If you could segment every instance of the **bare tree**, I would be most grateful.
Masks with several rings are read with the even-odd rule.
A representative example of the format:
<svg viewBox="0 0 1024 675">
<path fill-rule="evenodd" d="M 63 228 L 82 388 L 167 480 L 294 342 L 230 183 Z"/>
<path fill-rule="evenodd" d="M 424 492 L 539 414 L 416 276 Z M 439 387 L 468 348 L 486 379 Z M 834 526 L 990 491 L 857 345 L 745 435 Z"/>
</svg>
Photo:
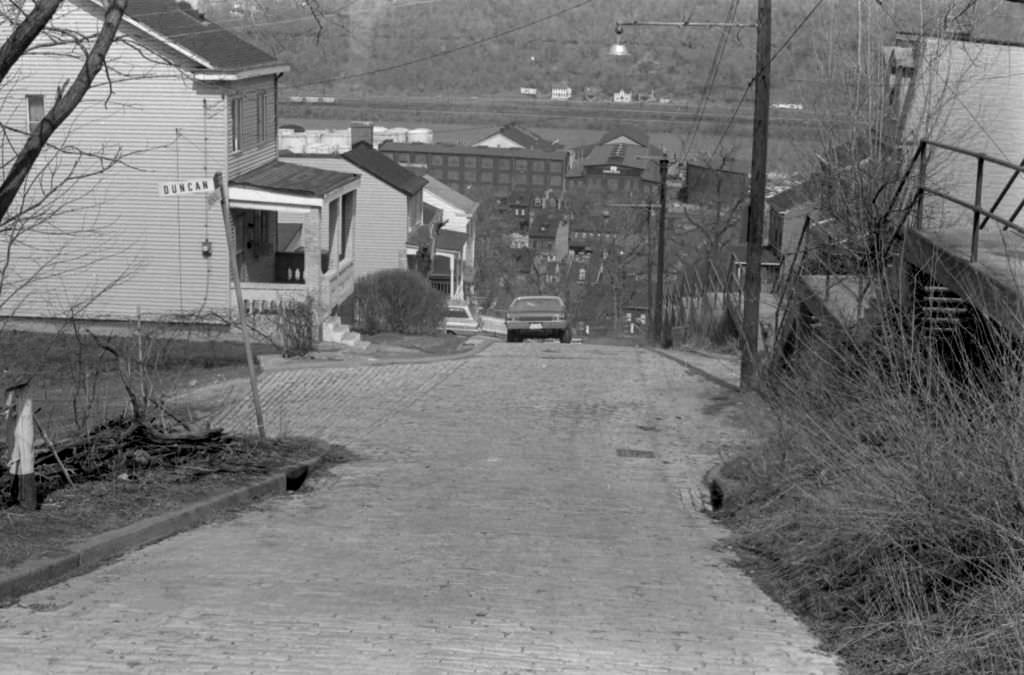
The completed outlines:
<svg viewBox="0 0 1024 675">
<path fill-rule="evenodd" d="M 11 29 L 0 50 L 0 97 L 4 85 L 12 86 L 18 82 L 17 68 L 26 55 L 48 49 L 59 50 L 64 56 L 82 60 L 75 78 L 54 83 L 53 103 L 38 116 L 31 128 L 3 125 L 0 129 L 0 164 L 3 168 L 3 179 L 0 185 L 0 307 L 6 315 L 16 306 L 17 298 L 43 277 L 54 272 L 46 265 L 64 250 L 72 233 L 62 231 L 58 224 L 62 217 L 78 208 L 66 195 L 74 186 L 93 179 L 124 159 L 119 150 L 103 154 L 80 148 L 55 134 L 80 104 L 101 72 L 106 71 L 109 87 L 118 76 L 107 68 L 107 55 L 117 36 L 128 0 L 107 0 L 98 32 L 84 35 L 56 25 L 63 0 L 39 0 L 27 12 L 21 3 L 6 3 L 0 17 Z M 65 273 L 91 261 L 72 257 L 63 260 Z M 29 271 L 14 276 L 11 271 L 15 262 L 22 254 L 32 262 L 21 266 Z M 30 234 L 40 235 L 31 247 L 22 246 Z"/>
</svg>

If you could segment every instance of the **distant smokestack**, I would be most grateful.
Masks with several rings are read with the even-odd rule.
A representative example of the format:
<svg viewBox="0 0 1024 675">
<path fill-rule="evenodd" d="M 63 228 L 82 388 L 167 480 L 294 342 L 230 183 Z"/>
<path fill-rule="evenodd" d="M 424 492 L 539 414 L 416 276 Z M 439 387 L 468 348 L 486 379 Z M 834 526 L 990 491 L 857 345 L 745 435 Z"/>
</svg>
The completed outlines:
<svg viewBox="0 0 1024 675">
<path fill-rule="evenodd" d="M 368 122 L 352 122 L 351 127 L 351 146 L 354 147 L 360 142 L 366 142 L 372 147 L 374 146 L 373 131 L 373 124 Z"/>
</svg>

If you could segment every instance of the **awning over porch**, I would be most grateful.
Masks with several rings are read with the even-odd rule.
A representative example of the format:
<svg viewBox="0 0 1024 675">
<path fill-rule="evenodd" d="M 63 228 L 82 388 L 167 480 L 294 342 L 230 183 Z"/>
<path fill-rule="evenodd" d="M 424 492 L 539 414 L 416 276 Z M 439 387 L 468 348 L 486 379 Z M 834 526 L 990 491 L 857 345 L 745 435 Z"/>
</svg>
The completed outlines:
<svg viewBox="0 0 1024 675">
<path fill-rule="evenodd" d="M 229 180 L 229 199 L 233 208 L 251 208 L 265 210 L 286 210 L 290 208 L 302 209 L 312 207 L 322 207 L 324 198 L 329 194 L 339 191 L 349 192 L 359 186 L 360 179 L 358 175 L 287 163 L 276 160 Z"/>
<path fill-rule="evenodd" d="M 468 238 L 466 233 L 446 230 L 442 229 L 438 234 L 435 245 L 436 250 L 440 250 L 457 252 L 461 252 Z"/>
</svg>

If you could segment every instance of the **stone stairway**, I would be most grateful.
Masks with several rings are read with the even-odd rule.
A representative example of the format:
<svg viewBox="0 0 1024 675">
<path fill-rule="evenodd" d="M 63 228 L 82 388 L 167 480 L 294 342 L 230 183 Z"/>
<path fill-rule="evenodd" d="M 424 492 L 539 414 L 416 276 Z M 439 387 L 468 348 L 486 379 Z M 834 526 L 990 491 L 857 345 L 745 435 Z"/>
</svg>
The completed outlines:
<svg viewBox="0 0 1024 675">
<path fill-rule="evenodd" d="M 341 322 L 340 318 L 331 316 L 322 325 L 322 342 L 329 345 L 336 345 L 358 351 L 364 351 L 368 348 L 369 343 L 362 341 L 359 333 L 351 329 L 348 325 Z"/>
</svg>

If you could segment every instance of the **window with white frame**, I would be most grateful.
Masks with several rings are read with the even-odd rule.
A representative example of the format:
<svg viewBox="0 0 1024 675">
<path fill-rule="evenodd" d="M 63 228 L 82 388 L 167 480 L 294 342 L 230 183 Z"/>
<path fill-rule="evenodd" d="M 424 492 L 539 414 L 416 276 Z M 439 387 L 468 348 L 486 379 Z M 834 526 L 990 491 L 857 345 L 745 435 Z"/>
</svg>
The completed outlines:
<svg viewBox="0 0 1024 675">
<path fill-rule="evenodd" d="M 243 99 L 240 97 L 231 99 L 230 121 L 231 135 L 231 152 L 239 152 L 242 148 L 243 105 Z"/>
<path fill-rule="evenodd" d="M 43 118 L 45 114 L 45 99 L 43 95 L 26 95 L 27 115 L 28 128 L 30 132 L 36 128 Z"/>
</svg>

